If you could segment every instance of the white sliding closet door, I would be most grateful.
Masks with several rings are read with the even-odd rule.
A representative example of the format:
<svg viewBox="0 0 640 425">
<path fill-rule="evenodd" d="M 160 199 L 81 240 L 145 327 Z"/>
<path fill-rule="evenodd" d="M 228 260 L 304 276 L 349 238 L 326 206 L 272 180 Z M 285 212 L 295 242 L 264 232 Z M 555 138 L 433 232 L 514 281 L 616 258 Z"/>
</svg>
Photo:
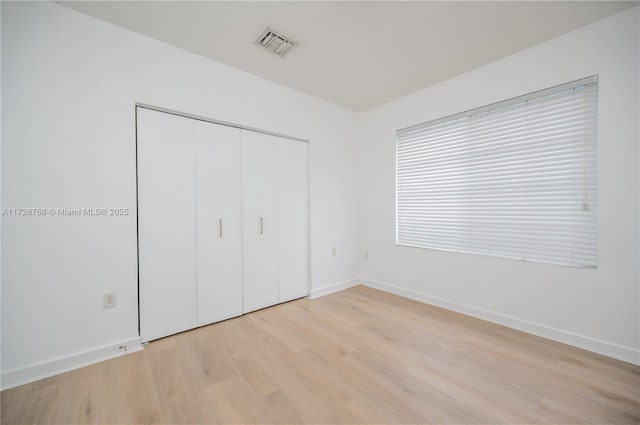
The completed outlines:
<svg viewBox="0 0 640 425">
<path fill-rule="evenodd" d="M 241 131 L 232 127 L 197 121 L 196 126 L 197 219 L 197 237 L 198 325 L 200 326 L 241 315 L 243 311 L 242 270 L 242 240 Z"/>
<path fill-rule="evenodd" d="M 140 321 L 141 339 L 145 342 L 196 327 L 197 323 L 196 256 L 195 163 L 194 120 L 169 114 L 138 108 L 138 168 Z"/>
<path fill-rule="evenodd" d="M 309 275 L 308 254 L 308 165 L 307 154 L 308 144 L 303 142 L 279 138 L 277 143 L 278 151 L 278 219 L 279 230 L 278 251 L 279 302 L 287 301 L 309 295 L 308 279 Z"/>
<path fill-rule="evenodd" d="M 243 217 L 244 313 L 279 303 L 278 288 L 278 264 L 277 260 L 278 240 L 277 187 L 277 140 L 274 136 L 242 130 L 242 170 L 243 200 Z"/>
</svg>

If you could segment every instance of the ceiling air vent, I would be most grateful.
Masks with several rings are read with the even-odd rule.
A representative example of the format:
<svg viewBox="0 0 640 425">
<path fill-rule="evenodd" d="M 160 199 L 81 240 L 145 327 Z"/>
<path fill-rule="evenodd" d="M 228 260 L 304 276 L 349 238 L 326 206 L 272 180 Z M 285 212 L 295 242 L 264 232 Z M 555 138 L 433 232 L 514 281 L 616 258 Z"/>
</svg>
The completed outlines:
<svg viewBox="0 0 640 425">
<path fill-rule="evenodd" d="M 296 43 L 284 36 L 274 31 L 269 28 L 268 27 L 256 41 L 255 44 L 259 45 L 267 49 L 280 56 L 284 57 L 289 51 L 292 48 L 296 45 Z"/>
</svg>

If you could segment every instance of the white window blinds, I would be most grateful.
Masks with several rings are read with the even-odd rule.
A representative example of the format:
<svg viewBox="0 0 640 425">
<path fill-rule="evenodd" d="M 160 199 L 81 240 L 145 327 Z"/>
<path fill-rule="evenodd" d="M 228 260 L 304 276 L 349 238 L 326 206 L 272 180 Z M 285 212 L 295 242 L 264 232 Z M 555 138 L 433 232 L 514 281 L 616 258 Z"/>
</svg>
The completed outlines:
<svg viewBox="0 0 640 425">
<path fill-rule="evenodd" d="M 581 80 L 398 131 L 396 159 L 397 191 L 397 222 L 396 243 L 402 245 L 582 267 L 595 268 L 597 263 L 597 76 Z"/>
</svg>

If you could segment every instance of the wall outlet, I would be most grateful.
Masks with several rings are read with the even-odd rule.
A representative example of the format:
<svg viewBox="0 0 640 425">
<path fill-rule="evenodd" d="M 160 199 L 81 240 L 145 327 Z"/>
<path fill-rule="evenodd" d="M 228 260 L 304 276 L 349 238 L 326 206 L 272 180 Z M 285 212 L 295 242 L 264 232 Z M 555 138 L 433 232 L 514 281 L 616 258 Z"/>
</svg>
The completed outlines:
<svg viewBox="0 0 640 425">
<path fill-rule="evenodd" d="M 103 296 L 103 308 L 111 308 L 116 306 L 116 293 L 114 292 L 110 292 L 108 293 L 104 293 Z"/>
<path fill-rule="evenodd" d="M 336 248 L 332 248 L 331 250 L 331 254 L 332 256 L 336 256 Z"/>
<path fill-rule="evenodd" d="M 368 251 L 364 251 L 364 259 L 367 260 L 369 259 L 369 253 Z"/>
</svg>

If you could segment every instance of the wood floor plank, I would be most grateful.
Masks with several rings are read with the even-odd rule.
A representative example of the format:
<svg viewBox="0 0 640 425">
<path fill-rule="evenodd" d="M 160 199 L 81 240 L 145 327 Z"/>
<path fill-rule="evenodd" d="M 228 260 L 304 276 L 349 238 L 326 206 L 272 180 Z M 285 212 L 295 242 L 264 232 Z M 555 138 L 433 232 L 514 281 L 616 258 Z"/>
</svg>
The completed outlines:
<svg viewBox="0 0 640 425">
<path fill-rule="evenodd" d="M 640 367 L 473 318 L 361 286 L 313 300 L 301 299 L 149 343 L 142 351 L 1 392 L 2 424 L 189 424 L 202 423 L 327 424 L 416 423 L 461 424 L 596 424 L 640 424 Z"/>
</svg>

